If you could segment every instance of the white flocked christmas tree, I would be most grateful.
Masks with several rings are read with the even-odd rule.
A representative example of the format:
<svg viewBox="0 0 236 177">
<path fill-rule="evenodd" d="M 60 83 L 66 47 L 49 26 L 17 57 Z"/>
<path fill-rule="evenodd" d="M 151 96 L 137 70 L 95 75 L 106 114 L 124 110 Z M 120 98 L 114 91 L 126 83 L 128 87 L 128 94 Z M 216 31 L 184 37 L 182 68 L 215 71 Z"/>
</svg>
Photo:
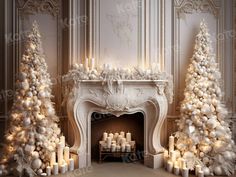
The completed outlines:
<svg viewBox="0 0 236 177">
<path fill-rule="evenodd" d="M 200 24 L 200 31 L 196 36 L 194 52 L 187 73 L 185 83 L 186 81 L 186 87 L 184 93 L 185 97 L 181 104 L 181 118 L 178 122 L 178 130 L 176 134 L 177 139 L 176 144 L 176 148 L 180 151 L 182 156 L 185 160 L 189 169 L 194 169 L 195 165 L 200 164 L 205 175 L 229 175 L 233 173 L 235 169 L 236 149 L 235 143 L 232 139 L 232 133 L 230 129 L 230 122 L 228 118 L 228 112 L 225 106 L 222 102 L 221 80 L 221 74 L 219 71 L 218 65 L 215 60 L 215 56 L 213 55 L 210 38 L 207 27 L 204 21 Z"/>
<path fill-rule="evenodd" d="M 6 134 L 6 151 L 1 163 L 8 163 L 8 172 L 13 172 L 24 177 L 27 174 L 33 176 L 37 174 L 41 174 L 49 163 L 51 153 L 56 150 L 56 145 L 59 141 L 60 129 L 57 123 L 59 119 L 55 114 L 55 110 L 51 98 L 52 98 L 51 91 L 51 82 L 50 77 L 47 71 L 47 65 L 45 60 L 41 43 L 41 37 L 39 32 L 37 23 L 34 21 L 32 29 L 26 40 L 25 50 L 19 67 L 19 75 L 16 82 L 16 93 L 10 116 L 10 123 L 9 128 Z"/>
</svg>

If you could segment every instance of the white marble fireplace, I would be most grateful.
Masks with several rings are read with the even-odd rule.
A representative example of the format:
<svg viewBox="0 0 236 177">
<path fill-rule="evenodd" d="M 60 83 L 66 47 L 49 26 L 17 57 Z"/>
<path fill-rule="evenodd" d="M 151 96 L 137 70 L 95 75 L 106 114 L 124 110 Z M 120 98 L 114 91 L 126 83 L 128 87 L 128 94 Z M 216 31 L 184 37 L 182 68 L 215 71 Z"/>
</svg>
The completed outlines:
<svg viewBox="0 0 236 177">
<path fill-rule="evenodd" d="M 73 129 L 74 142 L 71 151 L 79 154 L 79 163 L 78 161 L 79 168 L 82 168 L 91 166 L 91 116 L 93 112 L 104 113 L 109 113 L 118 116 L 140 112 L 144 115 L 144 150 L 145 154 L 144 161 L 144 165 L 153 168 L 157 168 L 162 166 L 163 148 L 160 141 L 161 133 L 161 128 L 166 117 L 168 106 L 168 100 L 172 102 L 172 97 L 170 85 L 167 80 L 106 80 L 108 81 L 100 80 L 82 80 L 71 77 L 72 79 L 67 80 L 67 92 L 66 96 L 68 117 Z"/>
</svg>

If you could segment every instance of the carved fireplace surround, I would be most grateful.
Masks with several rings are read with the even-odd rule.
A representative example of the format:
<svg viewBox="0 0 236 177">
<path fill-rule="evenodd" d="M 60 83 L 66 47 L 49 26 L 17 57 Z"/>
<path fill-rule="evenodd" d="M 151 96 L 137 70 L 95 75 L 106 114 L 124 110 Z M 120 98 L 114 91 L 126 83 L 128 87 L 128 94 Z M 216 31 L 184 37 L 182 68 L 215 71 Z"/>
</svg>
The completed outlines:
<svg viewBox="0 0 236 177">
<path fill-rule="evenodd" d="M 171 103 L 172 95 L 168 93 L 169 91 L 167 80 L 112 80 L 108 81 L 96 80 L 79 80 L 71 79 L 68 83 L 69 87 L 66 87 L 67 93 L 66 97 L 68 117 L 73 129 L 74 143 L 71 151 L 79 154 L 79 163 L 78 161 L 79 168 L 82 168 L 91 166 L 91 116 L 93 112 L 108 113 L 118 116 L 125 114 L 131 114 L 139 112 L 143 113 L 144 117 L 144 150 L 145 154 L 144 161 L 144 165 L 153 168 L 157 168 L 162 166 L 163 147 L 160 142 L 161 128 L 166 117 L 168 106 L 168 98 Z"/>
</svg>

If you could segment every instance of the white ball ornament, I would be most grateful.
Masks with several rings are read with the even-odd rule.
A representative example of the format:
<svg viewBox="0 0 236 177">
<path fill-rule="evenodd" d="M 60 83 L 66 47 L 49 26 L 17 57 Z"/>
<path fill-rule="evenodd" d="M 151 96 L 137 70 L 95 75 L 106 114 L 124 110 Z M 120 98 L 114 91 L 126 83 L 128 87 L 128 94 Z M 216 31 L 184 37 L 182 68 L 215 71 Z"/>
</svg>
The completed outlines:
<svg viewBox="0 0 236 177">
<path fill-rule="evenodd" d="M 217 120 L 212 118 L 207 121 L 207 126 L 212 129 L 214 129 L 217 125 Z"/>
<path fill-rule="evenodd" d="M 29 117 L 25 117 L 23 120 L 23 126 L 25 126 L 25 127 L 30 125 L 31 123 L 31 119 Z"/>
<path fill-rule="evenodd" d="M 219 176 L 222 175 L 223 175 L 223 169 L 219 166 L 215 166 L 217 167 L 214 167 L 213 171 L 215 175 Z"/>
<path fill-rule="evenodd" d="M 204 173 L 205 176 L 211 175 L 209 174 L 211 173 L 209 168 L 207 167 L 203 167 L 203 169 L 202 169 Z"/>
<path fill-rule="evenodd" d="M 38 159 L 39 157 L 39 153 L 37 151 L 33 151 L 35 152 L 32 152 L 32 155 L 33 159 Z"/>
</svg>

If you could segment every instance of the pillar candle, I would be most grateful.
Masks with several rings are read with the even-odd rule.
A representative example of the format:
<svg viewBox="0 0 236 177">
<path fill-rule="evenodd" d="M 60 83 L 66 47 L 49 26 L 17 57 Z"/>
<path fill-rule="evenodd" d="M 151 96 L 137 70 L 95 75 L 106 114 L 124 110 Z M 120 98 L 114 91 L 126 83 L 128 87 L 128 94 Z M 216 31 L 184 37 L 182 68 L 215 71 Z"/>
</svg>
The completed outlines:
<svg viewBox="0 0 236 177">
<path fill-rule="evenodd" d="M 129 142 L 131 141 L 131 133 L 127 132 L 129 133 L 126 133 L 126 137 L 128 143 Z"/>
<path fill-rule="evenodd" d="M 121 146 L 119 145 L 116 146 L 116 151 L 119 152 L 120 152 L 121 148 Z"/>
<path fill-rule="evenodd" d="M 51 167 L 49 166 L 47 166 L 46 170 L 47 176 L 51 176 Z"/>
<path fill-rule="evenodd" d="M 114 139 L 117 140 L 117 139 L 119 135 L 120 134 L 116 132 L 114 135 Z"/>
<path fill-rule="evenodd" d="M 198 172 L 201 171 L 201 166 L 200 165 L 196 165 L 195 168 L 195 175 L 198 176 Z"/>
<path fill-rule="evenodd" d="M 66 172 L 66 168 L 65 164 L 61 164 L 63 165 L 60 165 L 60 173 L 64 174 Z"/>
<path fill-rule="evenodd" d="M 187 168 L 183 168 L 182 171 L 182 177 L 189 177 L 189 169 Z"/>
<path fill-rule="evenodd" d="M 69 149 L 70 151 L 69 147 L 65 147 L 64 150 L 64 159 L 66 163 L 69 163 L 69 152 L 70 154 Z"/>
<path fill-rule="evenodd" d="M 117 142 L 119 144 L 121 144 L 122 135 L 118 135 Z"/>
<path fill-rule="evenodd" d="M 85 70 L 88 71 L 89 71 L 89 59 L 87 57 L 85 60 Z"/>
<path fill-rule="evenodd" d="M 167 166 L 168 156 L 169 158 L 168 152 L 166 149 L 163 154 L 164 166 L 165 170 Z"/>
<path fill-rule="evenodd" d="M 127 143 L 126 142 L 126 138 L 121 138 L 121 144 Z"/>
<path fill-rule="evenodd" d="M 174 166 L 174 173 L 175 175 L 179 175 L 180 171 L 179 166 Z"/>
<path fill-rule="evenodd" d="M 41 173 L 40 176 L 47 176 L 47 173 Z"/>
<path fill-rule="evenodd" d="M 126 152 L 131 152 L 131 145 L 130 144 L 126 144 L 125 146 L 126 150 Z"/>
<path fill-rule="evenodd" d="M 105 131 L 103 134 L 103 141 L 106 141 L 108 136 L 108 135 Z"/>
<path fill-rule="evenodd" d="M 125 152 L 126 147 L 125 144 L 122 144 L 121 147 L 121 151 L 124 152 Z"/>
<path fill-rule="evenodd" d="M 169 138 L 169 152 L 174 151 L 174 136 L 171 135 Z"/>
<path fill-rule="evenodd" d="M 53 167 L 53 165 L 56 161 L 56 152 L 52 152 L 51 154 L 50 161 L 50 166 Z"/>
<path fill-rule="evenodd" d="M 74 169 L 74 159 L 70 158 L 72 159 L 69 159 L 69 171 L 73 171 Z"/>
<path fill-rule="evenodd" d="M 111 148 L 112 137 L 111 139 L 111 137 L 107 137 L 107 147 L 110 148 Z"/>
<path fill-rule="evenodd" d="M 114 152 L 116 151 L 116 144 L 111 144 L 111 151 Z"/>
<path fill-rule="evenodd" d="M 95 58 L 91 58 L 91 70 L 94 70 L 95 68 Z"/>
<path fill-rule="evenodd" d="M 198 171 L 198 176 L 196 177 L 204 177 L 204 172 L 201 170 Z"/>
<path fill-rule="evenodd" d="M 63 143 L 61 142 L 59 142 L 57 146 L 57 154 L 58 162 L 59 166 L 62 165 L 63 159 Z"/>
<path fill-rule="evenodd" d="M 113 135 L 114 137 L 113 133 L 109 133 L 108 137 L 111 137 L 113 140 Z"/>
<path fill-rule="evenodd" d="M 122 139 L 125 135 L 124 131 L 121 131 L 120 134 L 122 137 Z"/>
<path fill-rule="evenodd" d="M 53 166 L 53 174 L 56 175 L 57 175 L 59 170 L 58 167 L 58 163 L 54 163 Z"/>
<path fill-rule="evenodd" d="M 173 170 L 173 162 L 169 160 L 167 163 L 167 171 L 171 173 Z"/>
<path fill-rule="evenodd" d="M 173 162 L 177 161 L 176 160 L 176 155 L 175 151 L 171 151 L 170 154 L 170 158 L 172 161 Z"/>
<path fill-rule="evenodd" d="M 65 146 L 65 136 L 61 136 L 60 139 L 61 144 L 62 142 L 63 149 Z"/>
</svg>

